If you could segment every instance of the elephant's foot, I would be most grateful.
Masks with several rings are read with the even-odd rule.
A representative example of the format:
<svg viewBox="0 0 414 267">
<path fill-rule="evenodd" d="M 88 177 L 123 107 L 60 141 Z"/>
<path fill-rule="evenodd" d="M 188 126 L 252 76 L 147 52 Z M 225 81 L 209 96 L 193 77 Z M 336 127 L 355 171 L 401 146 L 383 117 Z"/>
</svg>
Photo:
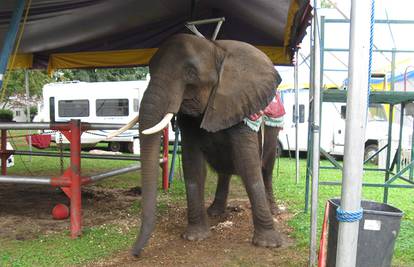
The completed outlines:
<svg viewBox="0 0 414 267">
<path fill-rule="evenodd" d="M 220 216 L 224 214 L 226 209 L 226 204 L 216 202 L 215 200 L 208 208 L 207 210 L 207 214 L 211 217 L 216 217 Z"/>
<path fill-rule="evenodd" d="M 264 247 L 278 247 L 282 246 L 282 238 L 281 238 L 279 233 L 276 231 L 272 229 L 273 230 L 266 230 L 254 231 L 254 235 L 252 241 L 253 244 L 257 246 Z"/>
<path fill-rule="evenodd" d="M 182 234 L 182 238 L 183 238 L 190 241 L 198 241 L 203 240 L 210 236 L 210 231 L 208 227 L 199 225 L 188 225 L 186 231 Z"/>
</svg>

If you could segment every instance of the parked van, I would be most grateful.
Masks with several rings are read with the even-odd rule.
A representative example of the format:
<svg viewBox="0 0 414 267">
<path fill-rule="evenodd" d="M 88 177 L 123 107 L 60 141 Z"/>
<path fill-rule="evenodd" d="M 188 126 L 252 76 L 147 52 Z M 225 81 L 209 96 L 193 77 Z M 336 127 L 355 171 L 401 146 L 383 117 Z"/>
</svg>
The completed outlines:
<svg viewBox="0 0 414 267">
<path fill-rule="evenodd" d="M 323 102 L 321 113 L 321 148 L 331 155 L 340 156 L 344 156 L 346 103 L 327 102 Z M 367 158 L 377 151 L 384 142 L 386 143 L 388 132 L 388 122 L 385 110 L 384 105 L 380 104 L 371 104 L 369 105 L 365 139 L 365 158 Z M 282 100 L 286 111 L 283 130 L 279 134 L 279 145 L 282 150 L 296 150 L 295 137 L 295 122 L 294 117 L 295 91 L 292 89 L 280 91 Z M 307 151 L 309 110 L 309 89 L 299 89 L 299 138 L 298 143 L 299 151 Z M 404 127 L 403 133 L 403 141 L 402 143 L 403 149 L 410 149 L 411 131 L 410 127 Z M 399 125 L 394 123 L 392 133 L 393 149 L 398 142 L 399 134 Z M 380 158 L 387 153 L 384 151 L 380 153 Z M 378 156 L 374 162 L 378 164 Z"/>
<path fill-rule="evenodd" d="M 39 108 L 39 115 L 35 117 L 34 121 L 41 122 L 63 122 L 72 119 L 79 119 L 83 122 L 94 123 L 106 123 L 125 124 L 138 115 L 140 103 L 143 94 L 147 87 L 149 81 L 149 80 L 110 82 L 67 82 L 46 84 L 43 88 L 43 101 Z M 109 148 L 113 151 L 117 151 L 121 150 L 138 153 L 138 151 L 134 151 L 134 141 L 138 136 L 138 131 L 136 130 L 129 130 L 110 140 L 106 140 L 106 136 L 113 130 L 97 130 L 84 132 L 81 137 L 81 144 L 84 146 L 93 146 L 100 142 L 108 143 Z M 52 140 L 58 143 L 62 141 L 63 145 L 69 141 L 58 132 L 52 132 Z"/>
</svg>

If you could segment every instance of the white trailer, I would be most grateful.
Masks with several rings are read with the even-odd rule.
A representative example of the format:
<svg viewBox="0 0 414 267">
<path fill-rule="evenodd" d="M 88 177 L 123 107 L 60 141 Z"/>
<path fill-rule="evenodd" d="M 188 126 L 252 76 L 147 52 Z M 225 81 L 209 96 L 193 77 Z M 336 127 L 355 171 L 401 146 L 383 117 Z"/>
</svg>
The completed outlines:
<svg viewBox="0 0 414 267">
<path fill-rule="evenodd" d="M 331 155 L 340 156 L 344 156 L 346 103 L 327 102 L 323 102 L 321 113 L 321 148 Z M 381 148 L 381 145 L 386 143 L 388 132 L 388 122 L 385 110 L 383 104 L 369 104 L 368 118 L 366 126 L 365 147 L 365 158 L 367 158 Z M 295 137 L 294 108 L 294 90 L 281 90 L 281 98 L 286 112 L 284 122 L 284 128 L 279 134 L 279 144 L 282 150 L 296 150 Z M 299 151 L 307 151 L 308 134 L 309 104 L 309 89 L 299 89 L 299 136 L 298 143 Z M 402 145 L 403 149 L 410 149 L 411 131 L 410 127 L 404 127 Z M 393 130 L 392 134 L 393 142 L 393 150 L 396 150 L 396 146 L 399 135 L 399 125 L 393 123 Z M 384 150 L 375 161 L 377 163 L 386 152 Z"/>
<path fill-rule="evenodd" d="M 103 82 L 67 82 L 46 84 L 43 88 L 43 101 L 39 109 L 39 114 L 35 117 L 34 121 L 41 122 L 63 122 L 72 119 L 79 119 L 83 122 L 94 123 L 109 123 L 124 124 L 137 116 L 141 99 L 150 79 L 137 81 Z M 106 136 L 113 131 L 109 130 L 105 131 L 88 131 L 83 133 L 81 137 L 81 144 L 84 146 L 93 146 L 100 142 L 108 143 L 109 148 L 113 151 L 125 150 L 130 152 L 139 153 L 139 148 L 133 143 L 137 144 L 138 131 L 136 130 L 129 130 L 114 138 L 107 140 Z M 52 139 L 56 142 L 68 143 L 68 140 L 58 132 L 52 132 Z"/>
</svg>

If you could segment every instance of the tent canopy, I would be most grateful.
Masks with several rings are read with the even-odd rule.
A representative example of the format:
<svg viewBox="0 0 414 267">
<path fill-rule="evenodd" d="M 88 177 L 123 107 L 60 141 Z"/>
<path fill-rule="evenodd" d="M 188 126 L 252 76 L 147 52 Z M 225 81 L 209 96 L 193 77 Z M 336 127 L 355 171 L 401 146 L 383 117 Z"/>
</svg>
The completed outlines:
<svg viewBox="0 0 414 267">
<path fill-rule="evenodd" d="M 243 41 L 254 45 L 266 53 L 275 64 L 288 65 L 292 63 L 293 50 L 303 38 L 311 16 L 309 0 L 158 0 L 124 0 L 120 1 L 108 0 L 32 0 L 24 30 L 13 67 L 28 68 L 84 68 L 133 66 L 146 65 L 161 43 L 175 33 L 191 32 L 184 26 L 187 21 L 224 17 L 225 21 L 216 39 L 230 39 Z M 17 0 L 1 0 L 0 9 L 0 48 L 4 43 L 4 38 L 10 23 L 12 13 L 17 4 Z M 198 26 L 199 31 L 206 36 L 211 36 L 215 28 L 215 23 Z"/>
</svg>

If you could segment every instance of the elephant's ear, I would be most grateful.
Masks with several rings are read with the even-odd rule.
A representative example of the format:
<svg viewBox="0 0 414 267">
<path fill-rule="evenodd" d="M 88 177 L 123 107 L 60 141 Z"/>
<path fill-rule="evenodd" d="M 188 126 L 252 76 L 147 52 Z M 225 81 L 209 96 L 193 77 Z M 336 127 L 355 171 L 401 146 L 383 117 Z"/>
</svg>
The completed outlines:
<svg viewBox="0 0 414 267">
<path fill-rule="evenodd" d="M 256 48 L 248 44 L 235 41 L 216 41 L 217 45 L 221 48 L 222 60 L 220 71 L 218 84 L 211 94 L 208 104 L 206 108 L 201 127 L 207 131 L 214 132 L 230 127 L 242 121 L 243 119 L 264 109 L 272 99 L 275 94 L 275 90 L 282 80 L 271 62 L 266 55 Z"/>
</svg>

